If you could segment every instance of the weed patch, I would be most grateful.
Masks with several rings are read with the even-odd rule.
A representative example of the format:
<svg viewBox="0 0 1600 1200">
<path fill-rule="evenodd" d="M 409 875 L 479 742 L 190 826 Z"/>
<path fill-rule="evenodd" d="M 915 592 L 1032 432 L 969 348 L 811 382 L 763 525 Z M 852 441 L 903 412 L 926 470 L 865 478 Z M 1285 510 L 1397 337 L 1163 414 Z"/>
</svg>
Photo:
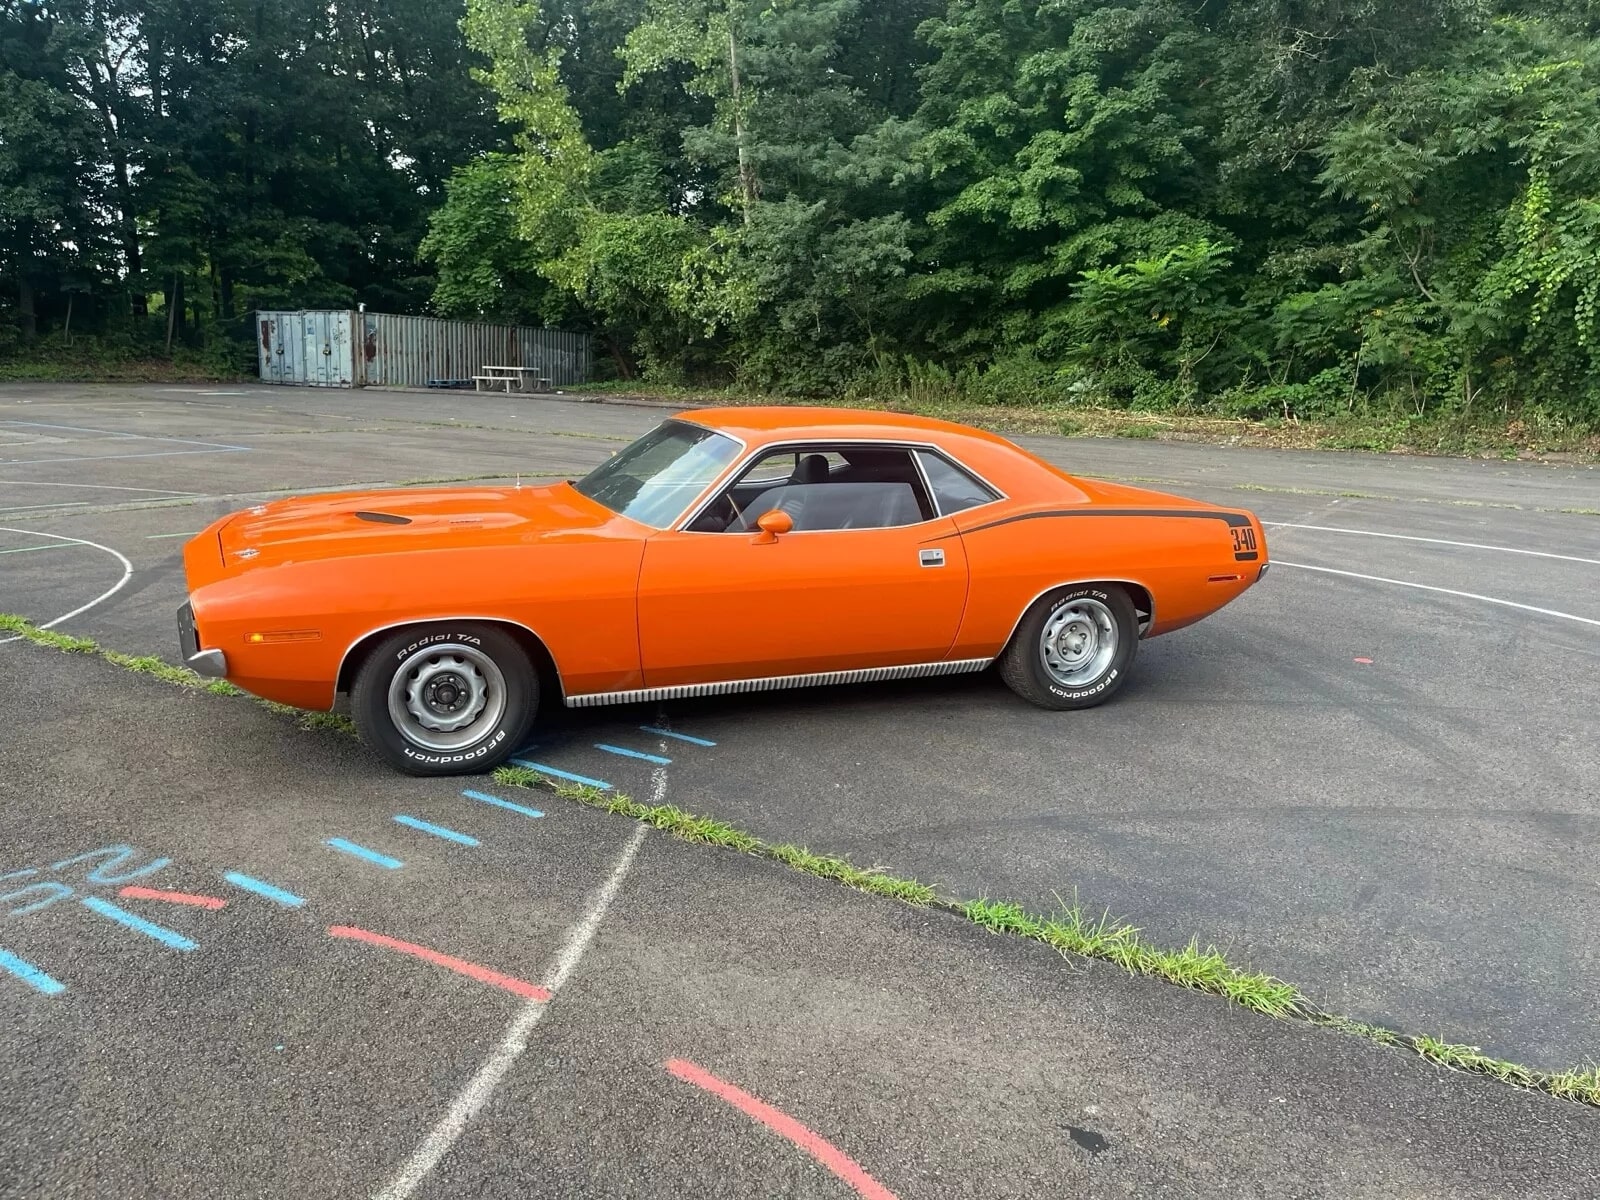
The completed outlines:
<svg viewBox="0 0 1600 1200">
<path fill-rule="evenodd" d="M 92 654 L 123 670 L 142 675 L 185 690 L 220 696 L 242 697 L 250 695 L 223 679 L 207 679 L 186 668 L 173 665 L 155 656 L 136 656 L 102 648 L 91 639 L 74 637 L 39 628 L 23 617 L 0 613 L 0 632 L 13 633 L 34 644 L 70 653 Z M 300 728 L 309 731 L 330 731 L 353 736 L 356 732 L 353 722 L 341 714 L 303 710 L 251 696 L 252 701 L 278 714 L 292 718 Z"/>
<path fill-rule="evenodd" d="M 993 933 L 1042 943 L 1067 956 L 1101 960 L 1131 972 L 1210 994 L 1264 1015 L 1297 1020 L 1388 1047 L 1409 1049 L 1436 1065 L 1545 1093 L 1557 1098 L 1600 1107 L 1600 1067 L 1549 1073 L 1483 1055 L 1478 1049 L 1426 1036 L 1408 1035 L 1320 1010 L 1295 984 L 1235 966 L 1214 946 L 1201 947 L 1197 939 L 1175 951 L 1146 942 L 1137 928 L 1104 912 L 1096 917 L 1075 902 L 1045 917 L 1011 901 L 953 899 L 940 896 L 934 887 L 788 844 L 771 844 L 724 821 L 689 813 L 672 805 L 644 805 L 621 793 L 558 781 L 528 767 L 509 765 L 496 769 L 491 776 L 500 785 L 523 788 L 545 788 L 568 800 L 644 822 L 684 840 L 724 848 L 783 864 L 798 871 L 920 908 L 938 907 Z"/>
</svg>

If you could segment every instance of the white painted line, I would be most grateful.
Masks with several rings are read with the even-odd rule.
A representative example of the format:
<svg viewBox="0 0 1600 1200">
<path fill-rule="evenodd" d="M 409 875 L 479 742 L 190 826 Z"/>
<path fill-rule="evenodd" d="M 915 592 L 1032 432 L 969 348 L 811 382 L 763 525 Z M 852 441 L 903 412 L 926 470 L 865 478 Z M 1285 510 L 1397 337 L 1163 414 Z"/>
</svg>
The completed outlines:
<svg viewBox="0 0 1600 1200">
<path fill-rule="evenodd" d="M 5 527 L 0 527 L 0 532 L 9 532 L 33 536 L 40 536 L 63 542 L 89 546 L 109 554 L 119 560 L 123 567 L 123 574 L 116 584 L 86 604 L 39 626 L 40 629 L 50 629 L 85 612 L 113 596 L 125 586 L 131 577 L 133 570 L 131 562 L 119 552 L 109 547 L 87 540 L 33 530 Z M 0 639 L 0 645 L 20 640 L 20 635 Z"/>
<path fill-rule="evenodd" d="M 51 465 L 81 462 L 95 462 L 195 455 L 205 455 L 236 452 L 246 452 L 250 449 L 246 447 L 225 447 L 217 449 L 182 451 L 152 452 L 134 454 L 118 455 L 64 457 L 27 460 L 0 460 L 0 466 L 14 466 L 47 464 Z"/>
<path fill-rule="evenodd" d="M 165 489 L 144 488 L 119 485 L 108 485 L 46 481 L 0 480 L 0 486 L 44 486 L 104 490 L 116 490 L 159 494 L 171 496 L 197 496 L 205 494 Z"/>
<path fill-rule="evenodd" d="M 496 1089 L 526 1049 L 532 1033 L 551 1001 L 529 1000 L 515 1018 L 488 1059 L 455 1098 L 452 1105 L 386 1187 L 377 1193 L 376 1200 L 403 1200 L 411 1196 L 462 1135 L 470 1121 Z M 571 928 L 545 985 L 553 999 L 581 960 L 631 866 L 649 826 L 640 823 L 628 841 L 605 882 L 594 895 L 583 918 Z"/>
<path fill-rule="evenodd" d="M 1600 620 L 1520 603 L 1490 596 L 1406 581 L 1317 566 L 1295 563 L 1273 558 L 1270 565 L 1301 569 L 1422 590 L 1475 600 L 1600 627 Z"/>
<path fill-rule="evenodd" d="M 1517 554 L 1596 565 L 1600 565 L 1600 559 L 1589 558 L 1496 545 L 1476 543 L 1375 531 L 1280 522 L 1262 522 L 1266 528 L 1287 528 L 1410 541 Z"/>
<path fill-rule="evenodd" d="M 147 434 L 142 433 L 9 420 L 0 423 L 8 426 L 47 429 L 62 431 L 83 432 L 101 434 L 111 438 L 164 441 L 206 447 L 235 450 L 247 449 L 233 444 L 214 443 L 196 439 Z"/>
<path fill-rule="evenodd" d="M 197 536 L 197 531 L 193 532 L 185 532 L 171 533 L 156 535 L 146 535 L 146 540 L 150 540 L 167 539 L 183 537 L 192 537 Z"/>
</svg>

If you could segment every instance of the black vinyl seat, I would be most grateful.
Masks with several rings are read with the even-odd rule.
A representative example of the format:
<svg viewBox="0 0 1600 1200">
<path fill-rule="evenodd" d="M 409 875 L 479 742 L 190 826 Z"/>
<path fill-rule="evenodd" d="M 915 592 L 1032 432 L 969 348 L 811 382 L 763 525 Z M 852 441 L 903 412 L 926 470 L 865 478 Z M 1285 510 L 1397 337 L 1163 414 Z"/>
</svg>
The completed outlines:
<svg viewBox="0 0 1600 1200">
<path fill-rule="evenodd" d="M 765 490 L 746 509 L 742 526 L 745 531 L 756 529 L 760 515 L 776 510 L 789 514 L 795 531 L 813 531 L 886 528 L 916 524 L 923 520 L 913 487 L 905 482 L 869 482 L 864 483 L 785 484 Z"/>
</svg>

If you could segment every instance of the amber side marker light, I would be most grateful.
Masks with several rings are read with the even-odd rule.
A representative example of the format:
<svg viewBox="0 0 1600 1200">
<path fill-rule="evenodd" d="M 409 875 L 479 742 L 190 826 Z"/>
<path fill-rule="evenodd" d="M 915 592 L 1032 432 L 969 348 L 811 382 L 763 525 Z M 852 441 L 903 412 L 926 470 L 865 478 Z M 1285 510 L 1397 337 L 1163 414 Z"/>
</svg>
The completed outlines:
<svg viewBox="0 0 1600 1200">
<path fill-rule="evenodd" d="M 274 644 L 320 640 L 320 632 L 315 630 L 295 630 L 291 631 L 272 631 L 251 633 L 246 636 L 246 642 L 252 644 Z"/>
</svg>

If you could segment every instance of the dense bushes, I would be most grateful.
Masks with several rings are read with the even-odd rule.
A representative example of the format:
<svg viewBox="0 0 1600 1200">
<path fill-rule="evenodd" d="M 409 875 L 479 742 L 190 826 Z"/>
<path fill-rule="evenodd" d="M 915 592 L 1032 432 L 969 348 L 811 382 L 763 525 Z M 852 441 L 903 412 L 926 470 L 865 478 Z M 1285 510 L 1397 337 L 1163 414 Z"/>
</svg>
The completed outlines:
<svg viewBox="0 0 1600 1200">
<path fill-rule="evenodd" d="M 565 317 L 590 321 L 612 340 L 620 370 L 672 381 L 721 380 L 801 393 L 950 393 L 1001 403 L 1084 401 L 1312 419 L 1378 411 L 1406 419 L 1524 409 L 1570 424 L 1599 423 L 1600 125 L 1593 22 L 1583 4 L 1402 3 L 1260 0 L 1190 4 L 1159 0 L 975 0 L 883 6 L 841 0 L 643 0 L 606 6 L 612 22 L 578 29 L 557 6 L 471 0 L 480 51 L 498 53 L 486 30 L 538 63 L 501 111 L 520 127 L 522 243 L 541 247 L 535 269 L 558 289 Z M 473 206 L 471 167 L 457 178 L 436 230 Z M 460 311 L 450 280 L 480 265 L 440 256 L 442 305 Z"/>
<path fill-rule="evenodd" d="M 1600 23 L 1591 0 L 470 0 L 461 11 L 413 0 L 357 12 L 299 1 L 247 12 L 226 0 L 141 0 L 115 9 L 0 1 L 0 354 L 28 337 L 72 328 L 179 345 L 254 306 L 356 304 L 594 329 L 617 376 L 817 394 L 952 396 L 979 403 L 1092 403 L 1321 420 L 1356 414 L 1404 423 L 1513 414 L 1546 428 L 1600 427 Z"/>
</svg>

